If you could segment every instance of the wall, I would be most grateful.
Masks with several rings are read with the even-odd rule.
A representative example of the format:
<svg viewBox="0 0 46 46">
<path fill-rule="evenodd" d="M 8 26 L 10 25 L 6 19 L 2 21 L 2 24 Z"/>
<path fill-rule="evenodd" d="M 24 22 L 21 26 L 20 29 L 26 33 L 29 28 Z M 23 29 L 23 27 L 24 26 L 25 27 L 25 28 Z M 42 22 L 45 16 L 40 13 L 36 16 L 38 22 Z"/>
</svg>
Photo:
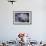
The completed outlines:
<svg viewBox="0 0 46 46">
<path fill-rule="evenodd" d="M 46 30 L 45 26 L 46 28 L 46 21 L 44 20 L 46 20 L 45 16 L 46 18 L 45 14 L 46 16 L 45 11 L 43 6 L 45 5 L 42 0 L 17 0 L 14 4 L 13 6 L 10 2 L 9 2 L 6 0 L 0 0 L 0 40 L 12 40 L 10 39 L 14 40 L 15 40 L 15 39 L 17 36 L 18 32 L 25 32 L 30 34 L 32 39 L 35 40 L 39 41 L 42 40 L 46 40 L 45 35 L 46 35 L 45 31 L 46 33 L 45 29 Z M 13 22 L 13 11 L 32 11 L 32 25 L 14 25 Z"/>
</svg>

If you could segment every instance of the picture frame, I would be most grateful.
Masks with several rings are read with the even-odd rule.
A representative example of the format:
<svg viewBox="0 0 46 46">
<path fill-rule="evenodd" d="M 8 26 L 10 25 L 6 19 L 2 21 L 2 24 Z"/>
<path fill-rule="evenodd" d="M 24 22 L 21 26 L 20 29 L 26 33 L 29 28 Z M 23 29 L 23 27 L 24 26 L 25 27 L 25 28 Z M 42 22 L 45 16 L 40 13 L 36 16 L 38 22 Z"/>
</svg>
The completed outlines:
<svg viewBox="0 0 46 46">
<path fill-rule="evenodd" d="M 13 11 L 13 24 L 18 25 L 27 25 L 32 24 L 32 11 Z"/>
</svg>

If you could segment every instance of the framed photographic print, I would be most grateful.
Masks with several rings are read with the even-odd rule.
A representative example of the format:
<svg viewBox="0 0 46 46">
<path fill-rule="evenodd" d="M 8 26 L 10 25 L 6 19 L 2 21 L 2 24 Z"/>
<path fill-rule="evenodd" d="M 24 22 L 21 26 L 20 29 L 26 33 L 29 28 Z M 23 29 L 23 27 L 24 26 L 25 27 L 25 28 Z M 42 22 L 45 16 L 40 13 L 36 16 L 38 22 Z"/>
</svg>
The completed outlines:
<svg viewBox="0 0 46 46">
<path fill-rule="evenodd" d="M 32 11 L 13 11 L 13 24 L 18 24 L 16 25 L 20 24 L 18 25 L 24 24 L 24 25 L 28 24 L 32 24 Z"/>
</svg>

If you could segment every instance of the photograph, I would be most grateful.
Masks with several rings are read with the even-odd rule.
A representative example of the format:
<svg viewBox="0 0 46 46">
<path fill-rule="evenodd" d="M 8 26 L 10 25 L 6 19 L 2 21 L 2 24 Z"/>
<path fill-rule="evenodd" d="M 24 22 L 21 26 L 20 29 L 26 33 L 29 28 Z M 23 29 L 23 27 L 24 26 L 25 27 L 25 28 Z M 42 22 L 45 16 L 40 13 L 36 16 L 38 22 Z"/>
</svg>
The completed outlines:
<svg viewBox="0 0 46 46">
<path fill-rule="evenodd" d="M 32 12 L 30 11 L 13 11 L 13 24 L 32 24 Z"/>
</svg>

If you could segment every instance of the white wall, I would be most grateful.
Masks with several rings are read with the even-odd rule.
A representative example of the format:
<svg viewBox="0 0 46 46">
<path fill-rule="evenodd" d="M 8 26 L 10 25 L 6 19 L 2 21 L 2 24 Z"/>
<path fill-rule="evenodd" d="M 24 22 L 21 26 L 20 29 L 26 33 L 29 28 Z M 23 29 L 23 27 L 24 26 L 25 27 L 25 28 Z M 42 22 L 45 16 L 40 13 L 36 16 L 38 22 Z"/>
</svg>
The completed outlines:
<svg viewBox="0 0 46 46">
<path fill-rule="evenodd" d="M 45 37 L 46 33 L 45 33 L 46 31 L 45 30 L 46 30 L 45 26 L 46 27 L 46 21 L 45 20 L 46 20 L 46 16 L 45 16 L 46 14 L 44 14 L 45 12 L 44 8 L 42 8 L 45 4 L 43 3 L 43 0 L 18 0 L 13 5 L 11 3 L 7 2 L 7 0 L 0 0 L 0 40 L 11 40 L 12 39 L 14 40 L 17 37 L 17 35 L 19 32 L 26 32 L 28 33 L 31 34 L 31 37 L 34 40 L 40 41 L 40 40 L 46 40 L 46 37 Z M 13 11 L 32 11 L 32 25 L 15 25 L 13 24 Z M 43 4 L 44 4 L 44 5 Z"/>
</svg>

